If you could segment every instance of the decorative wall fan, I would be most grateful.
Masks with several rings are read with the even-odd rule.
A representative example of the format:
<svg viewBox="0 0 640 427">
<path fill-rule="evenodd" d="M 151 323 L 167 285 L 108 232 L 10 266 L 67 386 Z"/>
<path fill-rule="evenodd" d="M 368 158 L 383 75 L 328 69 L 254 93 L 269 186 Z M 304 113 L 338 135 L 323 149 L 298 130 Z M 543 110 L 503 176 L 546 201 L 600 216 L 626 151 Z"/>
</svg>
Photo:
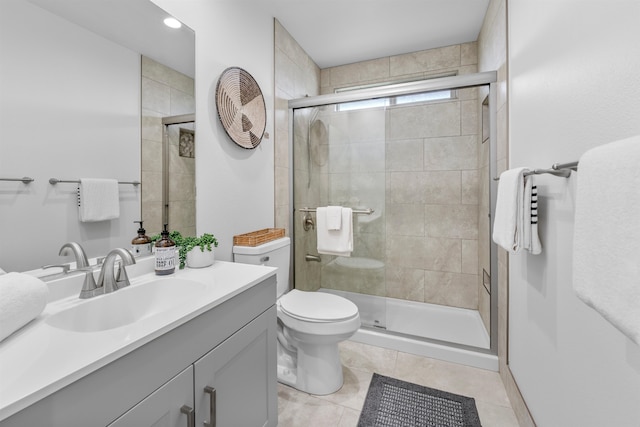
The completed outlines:
<svg viewBox="0 0 640 427">
<path fill-rule="evenodd" d="M 230 67 L 223 71 L 216 86 L 216 102 L 219 118 L 223 127 L 230 138 L 239 146 L 246 149 L 253 149 L 260 144 L 263 137 L 266 125 L 266 109 L 263 95 L 255 79 L 244 69 L 237 67 Z"/>
</svg>

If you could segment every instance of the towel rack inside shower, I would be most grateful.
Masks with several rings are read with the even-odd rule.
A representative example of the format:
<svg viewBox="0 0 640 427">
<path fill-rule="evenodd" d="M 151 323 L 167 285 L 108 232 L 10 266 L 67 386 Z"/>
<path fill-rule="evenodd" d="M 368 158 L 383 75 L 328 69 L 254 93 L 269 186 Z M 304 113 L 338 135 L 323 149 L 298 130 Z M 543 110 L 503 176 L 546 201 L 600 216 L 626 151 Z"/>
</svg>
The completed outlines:
<svg viewBox="0 0 640 427">
<path fill-rule="evenodd" d="M 49 182 L 51 185 L 55 185 L 59 183 L 80 183 L 80 180 L 62 180 L 55 178 L 51 178 L 50 177 Z M 136 186 L 140 185 L 140 181 L 118 181 L 118 184 L 130 184 Z"/>
<path fill-rule="evenodd" d="M 578 161 L 573 162 L 565 163 L 554 163 L 550 169 L 535 169 L 524 172 L 524 176 L 544 174 L 552 174 L 552 175 L 566 178 L 570 177 L 571 173 L 578 170 Z M 499 177 L 492 178 L 496 181 L 500 179 Z"/>
<path fill-rule="evenodd" d="M 366 209 L 352 209 L 352 213 L 355 214 L 359 214 L 370 215 L 374 213 L 375 212 L 372 208 L 368 208 Z M 318 208 L 312 208 L 304 207 L 297 209 L 301 212 L 309 213 L 312 212 L 316 212 Z"/>
<path fill-rule="evenodd" d="M 0 178 L 0 181 L 20 181 L 24 183 L 24 184 L 28 184 L 34 181 L 34 178 L 28 177 L 24 176 L 26 177 L 18 178 Z"/>
<path fill-rule="evenodd" d="M 303 217 L 303 230 L 308 231 L 315 228 L 315 223 L 310 213 L 317 212 L 317 208 L 312 208 L 305 207 L 297 209 L 301 212 L 305 213 Z M 366 209 L 352 209 L 352 213 L 355 214 L 371 215 L 375 212 L 372 208 L 368 208 Z"/>
</svg>

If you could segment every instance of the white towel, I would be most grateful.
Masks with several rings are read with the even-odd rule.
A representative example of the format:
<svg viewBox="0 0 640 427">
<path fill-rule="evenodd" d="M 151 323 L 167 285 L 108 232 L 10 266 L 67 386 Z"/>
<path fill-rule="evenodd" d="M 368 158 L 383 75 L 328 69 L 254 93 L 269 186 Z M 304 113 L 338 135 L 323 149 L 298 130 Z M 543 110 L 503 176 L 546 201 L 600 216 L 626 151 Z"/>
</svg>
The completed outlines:
<svg viewBox="0 0 640 427">
<path fill-rule="evenodd" d="M 327 221 L 327 230 L 340 230 L 342 226 L 342 206 L 328 206 L 326 211 Z"/>
<path fill-rule="evenodd" d="M 640 344 L 640 174 L 637 169 L 640 164 L 640 136 L 600 146 L 586 152 L 580 159 L 577 186 L 574 239 L 573 278 L 573 287 L 578 296 L 637 344 Z"/>
<path fill-rule="evenodd" d="M 48 298 L 48 286 L 42 281 L 32 276 L 26 274 L 11 272 L 0 276 L 0 342 L 17 330 L 21 328 L 35 318 L 43 311 L 46 306 Z"/>
<path fill-rule="evenodd" d="M 524 208 L 523 204 L 524 196 L 524 172 L 529 169 L 522 167 L 504 171 L 500 176 L 497 197 L 493 233 L 492 237 L 495 242 L 506 250 L 512 253 L 518 253 L 522 247 L 522 224 L 524 220 Z"/>
<path fill-rule="evenodd" d="M 504 171 L 500 177 L 497 198 L 493 234 L 493 241 L 511 253 L 519 253 L 523 248 L 533 254 L 539 254 L 542 250 L 538 234 L 538 221 L 537 188 L 534 184 L 533 175 L 523 176 L 530 169 L 523 167 Z"/>
<path fill-rule="evenodd" d="M 79 194 L 79 218 L 81 222 L 94 222 L 114 219 L 119 217 L 120 210 L 119 203 L 119 196 L 118 181 L 114 179 L 105 179 L 83 178 L 80 179 Z"/>
<path fill-rule="evenodd" d="M 318 207 L 316 211 L 317 227 L 316 225 L 317 235 L 317 247 L 318 253 L 341 256 L 350 256 L 353 249 L 353 237 L 352 212 L 352 208 L 341 208 L 341 221 L 342 225 L 340 230 L 329 230 L 327 226 L 327 208 L 322 207 Z"/>
</svg>

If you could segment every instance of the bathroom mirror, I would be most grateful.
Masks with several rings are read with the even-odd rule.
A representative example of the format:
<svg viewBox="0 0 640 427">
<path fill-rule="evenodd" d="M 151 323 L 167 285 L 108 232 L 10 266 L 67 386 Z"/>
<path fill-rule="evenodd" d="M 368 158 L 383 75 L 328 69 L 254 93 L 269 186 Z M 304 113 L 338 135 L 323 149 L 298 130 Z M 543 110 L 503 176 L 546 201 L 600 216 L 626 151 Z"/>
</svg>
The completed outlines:
<svg viewBox="0 0 640 427">
<path fill-rule="evenodd" d="M 162 22 L 170 15 L 149 0 L 3 0 L 0 6 L 2 51 L 1 89 L 3 96 L 0 123 L 4 134 L 0 142 L 0 176 L 28 175 L 35 179 L 29 184 L 0 182 L 0 231 L 4 243 L 0 251 L 0 267 L 9 271 L 26 271 L 46 265 L 73 261 L 72 257 L 57 256 L 64 242 L 76 241 L 82 244 L 89 257 L 102 256 L 115 247 L 128 247 L 138 227 L 132 221 L 143 219 L 149 235 L 160 231 L 162 220 L 162 205 L 142 211 L 142 204 L 157 197 L 146 193 L 151 190 L 162 196 L 161 170 L 148 173 L 140 159 L 162 166 L 162 117 L 194 113 L 193 92 L 195 68 L 195 32 L 187 27 L 169 28 Z M 77 180 L 83 177 L 114 178 L 124 182 L 141 180 L 142 186 L 120 185 L 120 216 L 118 220 L 89 223 L 79 222 L 75 202 L 77 183 L 50 185 L 48 179 Z M 142 69 L 145 62 L 154 64 L 150 83 L 181 102 L 158 111 L 140 96 L 144 89 Z M 158 150 L 142 146 L 143 138 L 155 141 L 157 136 L 149 136 L 149 124 L 158 121 Z M 186 77 L 175 83 L 165 81 L 175 75 Z M 153 224 L 156 217 L 157 229 L 148 226 Z M 186 129 L 193 132 L 192 122 Z"/>
</svg>

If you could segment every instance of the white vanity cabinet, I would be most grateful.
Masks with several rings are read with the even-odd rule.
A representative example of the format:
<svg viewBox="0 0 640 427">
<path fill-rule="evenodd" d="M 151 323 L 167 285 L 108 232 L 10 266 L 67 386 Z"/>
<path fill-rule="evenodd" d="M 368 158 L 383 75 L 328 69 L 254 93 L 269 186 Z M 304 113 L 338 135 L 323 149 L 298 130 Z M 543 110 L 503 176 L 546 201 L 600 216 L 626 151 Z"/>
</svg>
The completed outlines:
<svg viewBox="0 0 640 427">
<path fill-rule="evenodd" d="M 117 427 L 175 426 L 188 427 L 189 418 L 183 405 L 194 409 L 194 425 L 202 426 L 211 421 L 211 401 L 215 403 L 216 423 L 206 425 L 220 427 L 235 426 L 250 427 L 277 426 L 276 327 L 276 278 L 274 274 L 200 314 L 40 400 L 0 422 L 0 427 L 48 426 Z M 205 386 L 215 389 L 215 400 L 205 390 Z"/>
</svg>

